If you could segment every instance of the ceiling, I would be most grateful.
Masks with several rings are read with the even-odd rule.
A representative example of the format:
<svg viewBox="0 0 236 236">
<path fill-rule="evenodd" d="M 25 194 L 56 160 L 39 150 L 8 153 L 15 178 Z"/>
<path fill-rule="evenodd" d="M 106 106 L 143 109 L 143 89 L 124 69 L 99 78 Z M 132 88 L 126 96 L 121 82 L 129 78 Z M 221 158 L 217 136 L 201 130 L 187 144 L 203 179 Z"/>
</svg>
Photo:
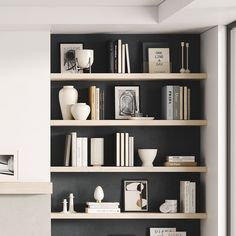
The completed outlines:
<svg viewBox="0 0 236 236">
<path fill-rule="evenodd" d="M 0 30 L 49 30 L 53 33 L 190 33 L 201 33 L 208 29 L 217 25 L 226 25 L 236 20 L 236 0 L 141 0 L 0 0 Z"/>
</svg>

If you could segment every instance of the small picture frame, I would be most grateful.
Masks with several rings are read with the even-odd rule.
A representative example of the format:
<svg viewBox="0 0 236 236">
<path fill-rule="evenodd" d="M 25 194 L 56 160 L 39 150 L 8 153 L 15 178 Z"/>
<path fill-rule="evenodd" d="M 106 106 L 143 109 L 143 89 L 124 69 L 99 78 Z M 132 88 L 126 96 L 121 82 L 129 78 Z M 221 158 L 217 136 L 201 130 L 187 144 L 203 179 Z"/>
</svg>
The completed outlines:
<svg viewBox="0 0 236 236">
<path fill-rule="evenodd" d="M 137 112 L 140 112 L 139 101 L 139 86 L 115 86 L 115 119 L 127 119 L 132 116 Z"/>
<path fill-rule="evenodd" d="M 124 211 L 148 211 L 148 181 L 146 180 L 125 180 L 124 183 Z"/>
<path fill-rule="evenodd" d="M 18 179 L 18 157 L 17 152 L 11 152 L 7 151 L 9 152 L 0 152 L 0 182 L 6 182 L 17 181 Z"/>
<path fill-rule="evenodd" d="M 77 44 L 60 44 L 60 61 L 61 73 L 78 73 L 78 71 L 76 67 L 76 59 L 75 54 L 76 50 L 84 49 L 83 48 L 83 44 L 81 43 Z"/>
</svg>

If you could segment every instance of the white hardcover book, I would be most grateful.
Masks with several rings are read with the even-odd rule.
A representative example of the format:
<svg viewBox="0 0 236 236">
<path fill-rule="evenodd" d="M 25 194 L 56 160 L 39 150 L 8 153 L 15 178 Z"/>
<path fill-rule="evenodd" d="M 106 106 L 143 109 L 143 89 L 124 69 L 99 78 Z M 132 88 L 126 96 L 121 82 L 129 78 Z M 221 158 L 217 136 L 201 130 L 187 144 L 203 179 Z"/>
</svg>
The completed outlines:
<svg viewBox="0 0 236 236">
<path fill-rule="evenodd" d="M 125 44 L 126 52 L 126 57 L 127 69 L 127 73 L 131 73 L 130 64 L 129 51 L 129 49 L 128 44 Z"/>
<path fill-rule="evenodd" d="M 82 152 L 83 154 L 82 147 L 82 139 L 83 138 L 79 137 L 77 139 L 77 146 L 76 161 L 76 165 L 77 167 L 81 167 L 82 165 Z"/>
<path fill-rule="evenodd" d="M 129 137 L 129 166 L 132 167 L 134 166 L 134 137 Z"/>
<path fill-rule="evenodd" d="M 97 209 L 85 208 L 85 212 L 88 213 L 120 213 L 120 208 L 114 209 Z"/>
<path fill-rule="evenodd" d="M 112 207 L 110 206 L 116 207 L 114 206 L 118 207 L 120 203 L 118 202 L 86 202 L 86 206 L 87 205 L 90 207 L 94 206 L 105 207 Z"/>
<path fill-rule="evenodd" d="M 124 133 L 121 133 L 120 136 L 120 160 L 121 158 L 120 162 L 120 166 L 125 166 L 125 140 L 124 135 L 125 137 Z"/>
<path fill-rule="evenodd" d="M 188 115 L 187 106 L 187 86 L 184 86 L 184 99 L 182 100 L 184 100 L 183 104 L 184 108 L 183 111 L 184 109 L 184 115 L 183 119 L 186 120 L 187 120 L 187 113 Z"/>
<path fill-rule="evenodd" d="M 83 137 L 82 140 L 82 165 L 83 167 L 87 167 L 88 165 L 88 139 L 87 137 Z"/>
<path fill-rule="evenodd" d="M 191 104 L 190 100 L 191 102 L 190 92 L 190 88 L 188 88 L 187 91 L 187 119 L 190 120 L 191 116 L 191 111 L 190 113 L 191 109 Z"/>
<path fill-rule="evenodd" d="M 162 89 L 162 107 L 163 119 L 169 120 L 173 120 L 173 86 L 169 85 L 168 86 L 164 86 Z"/>
<path fill-rule="evenodd" d="M 71 135 L 69 134 L 67 135 L 66 136 L 65 144 L 64 159 L 64 164 L 65 166 L 69 166 L 70 161 L 71 147 Z"/>
<path fill-rule="evenodd" d="M 98 120 L 100 119 L 100 88 L 96 88 L 95 103 L 95 119 Z"/>
<path fill-rule="evenodd" d="M 179 107 L 180 111 L 180 120 L 183 120 L 183 86 L 180 86 L 180 97 L 179 95 L 180 102 L 179 106 L 181 107 Z"/>
<path fill-rule="evenodd" d="M 153 228 L 155 227 L 151 228 L 150 229 L 150 236 L 163 236 L 163 233 L 168 232 L 176 232 L 176 228 L 169 228 L 159 227 Z"/>
<path fill-rule="evenodd" d="M 194 163 L 195 159 L 195 156 L 167 156 L 166 159 L 168 161 L 172 161 L 170 160 L 175 161 L 180 161 L 181 160 L 185 162 L 186 161 L 193 161 Z"/>
<path fill-rule="evenodd" d="M 190 182 L 190 213 L 196 213 L 196 182 Z"/>
<path fill-rule="evenodd" d="M 125 73 L 125 44 L 122 44 L 122 73 Z"/>
<path fill-rule="evenodd" d="M 186 232 L 183 231 L 179 232 L 181 231 L 177 232 L 165 232 L 164 231 L 163 236 L 186 236 Z"/>
<path fill-rule="evenodd" d="M 71 134 L 71 138 L 72 142 L 71 149 L 72 162 L 72 166 L 76 167 L 77 165 L 76 166 L 77 162 L 77 155 L 76 157 L 77 153 L 76 155 L 77 151 L 77 134 L 76 132 L 72 132 Z"/>
<path fill-rule="evenodd" d="M 184 213 L 189 213 L 189 193 L 190 187 L 189 189 L 190 184 L 190 181 L 180 181 L 180 211 Z"/>
<path fill-rule="evenodd" d="M 125 133 L 125 166 L 128 167 L 129 165 L 129 134 L 127 133 Z"/>
<path fill-rule="evenodd" d="M 116 133 L 116 166 L 120 166 L 121 165 L 120 162 L 120 157 L 121 159 L 120 152 L 120 133 Z"/>
<path fill-rule="evenodd" d="M 110 205 L 104 206 L 99 206 L 93 205 L 88 207 L 91 209 L 117 209 L 120 207 L 117 205 L 112 206 L 114 205 L 112 205 L 108 206 Z"/>
<path fill-rule="evenodd" d="M 122 73 L 121 62 L 122 64 L 121 60 L 122 62 L 122 41 L 120 40 L 118 40 L 118 73 Z"/>
</svg>

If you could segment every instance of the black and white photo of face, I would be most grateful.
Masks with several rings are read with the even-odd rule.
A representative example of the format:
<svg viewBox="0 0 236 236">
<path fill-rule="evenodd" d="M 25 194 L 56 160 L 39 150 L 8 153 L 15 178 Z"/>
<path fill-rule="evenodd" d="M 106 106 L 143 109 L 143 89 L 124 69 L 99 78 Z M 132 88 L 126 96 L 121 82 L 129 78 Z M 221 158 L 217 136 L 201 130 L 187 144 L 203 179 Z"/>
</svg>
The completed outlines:
<svg viewBox="0 0 236 236">
<path fill-rule="evenodd" d="M 127 90 L 123 91 L 120 91 L 119 98 L 119 106 L 120 104 L 119 111 L 119 115 L 122 116 L 130 116 L 134 114 L 136 109 L 136 96 L 135 91 L 131 90 Z"/>
</svg>

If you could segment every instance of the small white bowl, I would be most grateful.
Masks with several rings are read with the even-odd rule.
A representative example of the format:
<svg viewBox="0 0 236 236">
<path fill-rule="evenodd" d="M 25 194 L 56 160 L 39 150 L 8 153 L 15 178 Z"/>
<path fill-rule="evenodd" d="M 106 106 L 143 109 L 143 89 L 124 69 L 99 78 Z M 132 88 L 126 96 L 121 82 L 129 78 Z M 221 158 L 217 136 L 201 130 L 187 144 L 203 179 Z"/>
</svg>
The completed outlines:
<svg viewBox="0 0 236 236">
<path fill-rule="evenodd" d="M 140 158 L 142 162 L 142 166 L 147 167 L 151 167 L 153 166 L 153 162 L 157 154 L 158 149 L 138 149 L 138 153 Z"/>
</svg>

